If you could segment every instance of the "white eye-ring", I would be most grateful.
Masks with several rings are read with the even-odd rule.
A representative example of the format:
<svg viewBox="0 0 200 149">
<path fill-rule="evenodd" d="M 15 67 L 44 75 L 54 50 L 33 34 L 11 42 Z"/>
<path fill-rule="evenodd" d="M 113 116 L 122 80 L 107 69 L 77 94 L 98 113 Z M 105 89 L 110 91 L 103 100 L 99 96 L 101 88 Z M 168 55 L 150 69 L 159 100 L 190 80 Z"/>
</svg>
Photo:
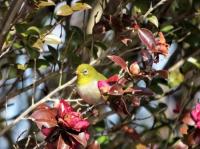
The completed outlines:
<svg viewBox="0 0 200 149">
<path fill-rule="evenodd" d="M 88 74 L 88 70 L 86 69 L 84 69 L 83 72 L 84 75 L 87 75 Z"/>
</svg>

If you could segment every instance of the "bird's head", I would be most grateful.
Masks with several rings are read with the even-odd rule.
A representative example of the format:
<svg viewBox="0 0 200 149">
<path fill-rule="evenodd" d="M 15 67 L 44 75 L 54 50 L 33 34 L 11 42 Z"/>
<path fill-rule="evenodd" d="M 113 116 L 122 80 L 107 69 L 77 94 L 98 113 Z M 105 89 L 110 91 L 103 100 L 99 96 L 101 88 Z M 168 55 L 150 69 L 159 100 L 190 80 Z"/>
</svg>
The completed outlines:
<svg viewBox="0 0 200 149">
<path fill-rule="evenodd" d="M 95 77 L 95 75 L 97 72 L 94 67 L 88 64 L 81 64 L 77 67 L 76 72 L 76 74 L 78 78 L 78 80 L 83 79 L 88 80 L 89 79 L 93 79 L 91 78 Z"/>
</svg>

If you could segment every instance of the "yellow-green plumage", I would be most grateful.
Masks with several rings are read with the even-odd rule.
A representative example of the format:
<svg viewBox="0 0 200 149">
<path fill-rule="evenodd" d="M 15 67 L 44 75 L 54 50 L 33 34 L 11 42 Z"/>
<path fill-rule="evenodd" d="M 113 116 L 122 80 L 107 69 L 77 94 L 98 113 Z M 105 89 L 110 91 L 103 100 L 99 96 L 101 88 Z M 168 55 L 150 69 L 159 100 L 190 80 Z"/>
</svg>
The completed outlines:
<svg viewBox="0 0 200 149">
<path fill-rule="evenodd" d="M 99 90 L 97 84 L 99 80 L 106 80 L 106 77 L 98 72 L 94 67 L 88 64 L 82 64 L 78 66 L 76 71 L 77 77 L 77 82 L 76 84 L 78 92 L 82 99 L 86 102 L 90 104 L 96 104 L 102 101 L 101 95 Z"/>
</svg>

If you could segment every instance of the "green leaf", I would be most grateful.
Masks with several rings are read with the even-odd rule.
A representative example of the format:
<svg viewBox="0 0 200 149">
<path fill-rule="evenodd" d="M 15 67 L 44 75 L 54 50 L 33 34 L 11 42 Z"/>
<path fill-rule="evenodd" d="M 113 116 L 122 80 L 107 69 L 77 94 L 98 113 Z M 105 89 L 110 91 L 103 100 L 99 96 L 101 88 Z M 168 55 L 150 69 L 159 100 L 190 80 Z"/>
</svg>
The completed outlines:
<svg viewBox="0 0 200 149">
<path fill-rule="evenodd" d="M 157 17 L 153 15 L 150 16 L 146 19 L 153 24 L 158 28 L 159 23 Z"/>
<path fill-rule="evenodd" d="M 26 32 L 28 35 L 38 34 L 39 36 L 40 32 L 39 28 L 35 27 L 37 26 L 32 26 L 28 28 Z"/>
<path fill-rule="evenodd" d="M 38 58 L 39 54 L 38 49 L 34 47 L 32 47 L 28 45 L 27 44 L 26 48 L 31 59 L 33 59 Z"/>
<path fill-rule="evenodd" d="M 14 48 L 17 49 L 22 48 L 24 46 L 22 45 L 18 42 L 15 42 L 13 45 Z"/>
<path fill-rule="evenodd" d="M 40 8 L 50 6 L 54 6 L 55 4 L 52 0 L 48 0 L 46 1 L 40 1 L 40 2 L 37 6 Z"/>
<path fill-rule="evenodd" d="M 186 60 L 191 63 L 196 66 L 196 67 L 200 69 L 200 62 L 195 58 L 191 57 Z"/>
<path fill-rule="evenodd" d="M 26 64 L 17 64 L 17 69 L 25 71 L 23 70 L 26 70 L 27 66 Z"/>
<path fill-rule="evenodd" d="M 96 43 L 95 41 L 95 46 L 102 48 L 103 50 L 107 50 L 107 46 L 102 42 L 97 41 Z"/>
<path fill-rule="evenodd" d="M 91 9 L 92 7 L 91 6 L 85 3 L 76 3 L 72 5 L 71 8 L 73 11 L 77 11 Z"/>
<path fill-rule="evenodd" d="M 104 144 L 108 142 L 109 141 L 109 137 L 107 136 L 100 136 L 100 138 L 99 136 L 97 140 L 100 144 Z"/>
<path fill-rule="evenodd" d="M 40 39 L 38 39 L 32 46 L 33 48 L 37 48 L 38 50 L 38 51 L 42 52 L 43 50 L 43 44 L 44 44 L 42 40 Z"/>
<path fill-rule="evenodd" d="M 72 14 L 73 12 L 73 11 L 69 5 L 63 5 L 57 10 L 56 15 L 63 16 L 67 16 Z"/>
<path fill-rule="evenodd" d="M 0 70 L 0 80 L 2 80 L 2 76 L 3 78 L 2 73 L 2 72 Z"/>
<path fill-rule="evenodd" d="M 19 23 L 15 25 L 16 32 L 18 33 L 22 33 L 26 31 L 28 27 L 29 26 L 25 23 Z"/>
<path fill-rule="evenodd" d="M 9 69 L 9 73 L 8 78 L 10 79 L 18 77 L 17 76 L 17 71 L 15 67 L 14 66 L 10 66 Z"/>
<path fill-rule="evenodd" d="M 37 68 L 42 69 L 47 68 L 49 66 L 49 62 L 46 60 L 42 59 L 38 59 L 36 63 L 37 64 Z"/>
<path fill-rule="evenodd" d="M 184 77 L 180 72 L 179 70 L 174 70 L 176 71 L 173 71 L 169 73 L 168 82 L 171 87 L 175 87 L 179 85 L 179 84 L 183 82 L 184 78 Z"/>
<path fill-rule="evenodd" d="M 161 28 L 161 32 L 167 32 L 171 31 L 174 27 L 175 26 L 169 25 L 165 25 Z"/>
<path fill-rule="evenodd" d="M 54 48 L 53 47 L 48 45 L 48 48 L 51 53 L 51 54 L 56 60 L 58 57 L 58 51 Z"/>
</svg>

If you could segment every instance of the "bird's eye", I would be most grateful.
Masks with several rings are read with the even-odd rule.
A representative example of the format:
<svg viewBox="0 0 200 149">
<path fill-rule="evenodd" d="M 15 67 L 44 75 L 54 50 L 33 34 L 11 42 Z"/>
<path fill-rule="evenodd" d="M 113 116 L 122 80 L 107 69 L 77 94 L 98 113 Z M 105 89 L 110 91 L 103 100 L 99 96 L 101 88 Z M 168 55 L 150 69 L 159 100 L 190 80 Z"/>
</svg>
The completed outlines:
<svg viewBox="0 0 200 149">
<path fill-rule="evenodd" d="M 86 68 L 84 71 L 83 69 L 83 74 L 86 75 L 88 74 L 88 70 Z"/>
</svg>

